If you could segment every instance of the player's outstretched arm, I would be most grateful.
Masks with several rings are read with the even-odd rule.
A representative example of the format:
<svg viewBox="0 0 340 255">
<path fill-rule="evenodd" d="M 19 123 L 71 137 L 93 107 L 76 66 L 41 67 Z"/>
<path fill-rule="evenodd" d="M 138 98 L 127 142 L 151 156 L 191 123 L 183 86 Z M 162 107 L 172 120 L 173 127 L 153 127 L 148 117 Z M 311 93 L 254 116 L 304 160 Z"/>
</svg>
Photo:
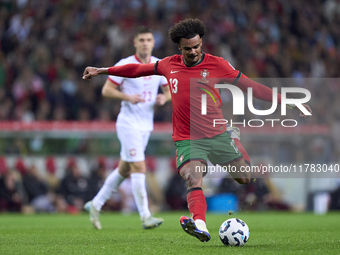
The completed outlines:
<svg viewBox="0 0 340 255">
<path fill-rule="evenodd" d="M 85 79 L 93 79 L 91 78 L 102 74 L 108 74 L 108 68 L 101 68 L 93 67 L 87 66 L 89 67 L 86 67 L 84 71 L 83 76 L 82 78 Z"/>
<path fill-rule="evenodd" d="M 243 92 L 247 92 L 247 87 L 252 87 L 253 89 L 253 96 L 258 99 L 265 101 L 271 102 L 272 100 L 272 89 L 267 87 L 262 84 L 256 82 L 249 78 L 243 74 L 242 74 L 241 78 L 237 84 L 237 86 L 241 88 Z M 306 104 L 301 104 L 311 113 L 312 113 L 312 111 L 310 107 Z M 298 110 L 300 109 L 297 106 L 293 105 L 290 108 L 288 104 L 287 106 L 291 109 Z M 302 117 L 306 117 L 311 115 L 307 115 L 300 111 L 300 116 Z M 278 102 L 280 105 L 281 101 L 281 96 L 282 95 L 278 94 Z"/>
<path fill-rule="evenodd" d="M 129 78 L 135 78 L 144 76 L 155 75 L 154 66 L 156 64 L 150 63 L 152 64 L 128 64 L 119 66 L 115 66 L 107 68 L 86 67 L 83 74 L 83 79 L 91 79 L 91 78 L 102 74 L 106 74 L 119 76 Z"/>
</svg>

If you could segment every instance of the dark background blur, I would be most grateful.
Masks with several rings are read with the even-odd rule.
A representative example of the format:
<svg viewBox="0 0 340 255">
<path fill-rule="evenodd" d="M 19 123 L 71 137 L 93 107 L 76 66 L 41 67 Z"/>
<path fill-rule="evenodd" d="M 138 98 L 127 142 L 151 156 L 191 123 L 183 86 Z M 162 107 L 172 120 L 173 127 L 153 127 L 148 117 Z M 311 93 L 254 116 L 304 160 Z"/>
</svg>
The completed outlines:
<svg viewBox="0 0 340 255">
<path fill-rule="evenodd" d="M 166 32 L 176 22 L 187 17 L 197 17 L 204 21 L 208 30 L 203 42 L 203 51 L 223 57 L 249 77 L 274 78 L 334 78 L 339 76 L 340 47 L 340 2 L 336 0 L 318 0 L 284 1 L 276 0 L 238 1 L 204 0 L 158 1 L 154 0 L 144 1 L 97 0 L 87 1 L 57 0 L 46 1 L 22 0 L 1 0 L 0 8 L 0 120 L 115 120 L 119 110 L 119 103 L 103 98 L 100 93 L 105 77 L 89 83 L 80 79 L 85 66 L 111 66 L 121 59 L 134 53 L 133 41 L 133 33 L 136 26 L 145 25 L 153 28 L 156 44 L 153 54 L 160 58 L 179 53 L 177 46 L 170 42 Z M 331 89 L 325 89 L 321 85 L 312 92 L 320 97 L 318 104 L 321 109 L 313 109 L 319 122 L 328 123 L 333 116 L 340 117 L 339 109 L 329 112 L 339 93 L 340 88 L 338 84 Z M 155 121 L 171 121 L 171 105 L 156 112 Z M 324 116 L 326 110 L 328 115 Z"/>
</svg>

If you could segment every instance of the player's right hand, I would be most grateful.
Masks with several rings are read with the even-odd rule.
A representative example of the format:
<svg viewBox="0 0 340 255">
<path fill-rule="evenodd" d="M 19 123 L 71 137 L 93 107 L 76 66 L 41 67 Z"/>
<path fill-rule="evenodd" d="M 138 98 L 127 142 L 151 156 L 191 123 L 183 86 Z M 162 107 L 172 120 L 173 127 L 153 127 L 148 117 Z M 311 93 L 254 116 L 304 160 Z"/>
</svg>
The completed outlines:
<svg viewBox="0 0 340 255">
<path fill-rule="evenodd" d="M 129 95 L 129 97 L 128 101 L 132 103 L 132 104 L 136 104 L 141 102 L 145 102 L 145 101 L 140 95 L 136 94 L 134 95 Z"/>
<path fill-rule="evenodd" d="M 156 103 L 154 104 L 161 106 L 165 104 L 166 103 L 166 99 L 164 95 L 165 94 L 158 94 L 156 98 Z"/>
<path fill-rule="evenodd" d="M 91 77 L 97 76 L 99 75 L 98 68 L 94 67 L 89 67 L 89 66 L 85 68 L 82 79 L 86 79 L 88 80 L 93 78 Z"/>
</svg>

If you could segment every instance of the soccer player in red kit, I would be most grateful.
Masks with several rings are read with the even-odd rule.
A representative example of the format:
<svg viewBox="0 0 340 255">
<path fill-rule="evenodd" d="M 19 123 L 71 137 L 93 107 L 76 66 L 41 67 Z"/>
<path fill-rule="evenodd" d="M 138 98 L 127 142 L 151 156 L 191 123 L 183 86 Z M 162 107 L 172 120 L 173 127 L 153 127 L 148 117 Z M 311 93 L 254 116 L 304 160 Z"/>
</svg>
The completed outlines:
<svg viewBox="0 0 340 255">
<path fill-rule="evenodd" d="M 177 169 L 182 178 L 186 181 L 187 189 L 187 204 L 192 218 L 183 215 L 180 219 L 181 226 L 186 233 L 196 237 L 203 242 L 210 241 L 210 236 L 205 219 L 207 207 L 206 200 L 202 190 L 203 176 L 207 173 L 196 169 L 204 169 L 209 158 L 211 163 L 226 167 L 232 166 L 237 170 L 247 166 L 245 159 L 235 143 L 236 139 L 232 139 L 223 124 L 212 126 L 212 119 L 224 119 L 222 111 L 210 97 L 207 101 L 207 115 L 201 115 L 201 100 L 202 88 L 219 97 L 219 91 L 213 88 L 214 84 L 207 83 L 207 78 L 223 80 L 227 83 L 238 86 L 242 91 L 247 92 L 247 87 L 252 87 L 254 97 L 268 102 L 272 102 L 272 89 L 253 81 L 237 70 L 227 61 L 222 58 L 202 52 L 202 38 L 206 32 L 205 24 L 198 19 L 186 19 L 175 24 L 169 31 L 169 38 L 176 44 L 183 55 L 174 55 L 163 59 L 153 64 L 136 65 L 132 64 L 107 68 L 86 67 L 82 79 L 88 79 L 101 74 L 107 74 L 133 78 L 157 74 L 165 76 L 169 84 L 171 93 L 173 110 L 173 136 L 177 149 Z M 250 182 L 250 174 L 238 171 L 238 174 L 230 173 L 239 184 L 246 184 Z M 282 101 L 278 93 L 278 104 Z M 311 112 L 310 108 L 306 105 L 304 106 Z"/>
</svg>

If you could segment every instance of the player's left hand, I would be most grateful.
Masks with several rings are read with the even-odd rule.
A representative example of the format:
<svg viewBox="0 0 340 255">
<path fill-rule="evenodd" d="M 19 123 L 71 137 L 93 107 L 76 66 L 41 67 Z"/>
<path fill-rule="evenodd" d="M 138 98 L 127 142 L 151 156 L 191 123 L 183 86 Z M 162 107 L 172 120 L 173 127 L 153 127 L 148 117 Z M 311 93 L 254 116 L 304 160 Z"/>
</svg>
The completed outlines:
<svg viewBox="0 0 340 255">
<path fill-rule="evenodd" d="M 312 111 L 310 107 L 308 107 L 310 106 L 306 104 L 302 104 L 311 114 L 312 112 Z M 299 116 L 306 118 L 307 117 L 311 115 L 305 115 L 301 110 Z M 299 108 L 295 106 L 295 108 L 293 108 L 299 110 Z"/>
<path fill-rule="evenodd" d="M 166 103 L 166 99 L 164 95 L 165 94 L 158 94 L 156 98 L 156 105 L 160 105 L 161 106 L 165 104 Z"/>
</svg>

